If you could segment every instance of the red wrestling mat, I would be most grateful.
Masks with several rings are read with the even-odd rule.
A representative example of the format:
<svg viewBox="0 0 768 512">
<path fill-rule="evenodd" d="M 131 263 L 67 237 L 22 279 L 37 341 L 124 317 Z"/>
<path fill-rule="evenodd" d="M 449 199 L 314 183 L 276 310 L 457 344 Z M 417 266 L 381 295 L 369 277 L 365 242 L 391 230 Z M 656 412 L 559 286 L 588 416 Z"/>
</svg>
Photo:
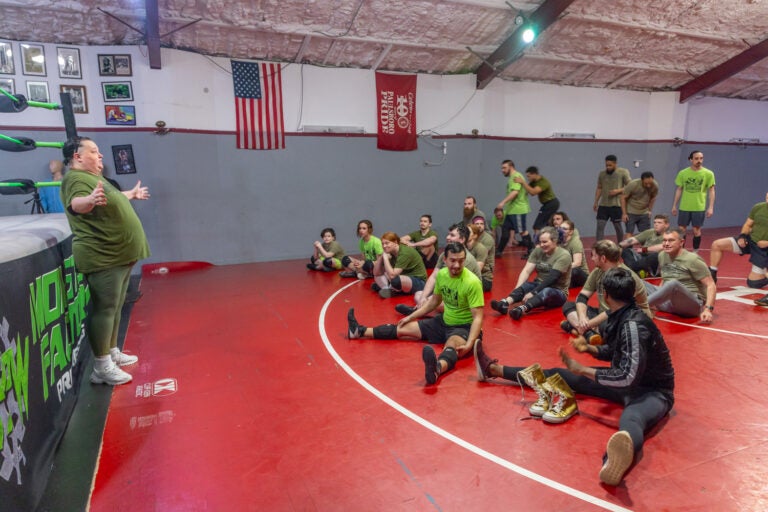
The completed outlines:
<svg viewBox="0 0 768 512">
<path fill-rule="evenodd" d="M 366 325 L 398 321 L 392 306 L 407 299 L 382 300 L 367 288 L 371 284 L 305 270 L 303 261 L 216 267 L 189 272 L 146 275 L 142 283 L 143 298 L 135 305 L 124 349 L 140 356 L 140 365 L 128 368 L 135 381 L 115 389 L 91 502 L 91 511 L 252 510 L 568 510 L 765 510 L 768 408 L 765 365 L 768 350 L 767 310 L 739 301 L 760 295 L 731 288 L 744 285 L 748 262 L 727 254 L 721 266 L 714 324 L 705 328 L 668 315 L 657 322 L 670 346 L 677 376 L 677 402 L 671 416 L 646 442 L 644 455 L 618 488 L 602 487 L 597 478 L 605 443 L 617 426 L 620 407 L 596 399 L 579 398 L 580 414 L 561 426 L 530 419 L 527 409 L 535 394 L 506 382 L 478 383 L 472 358 L 463 360 L 434 387 L 424 387 L 421 342 L 346 340 L 346 310 L 354 305 L 359 320 Z M 486 308 L 485 347 L 505 364 L 560 366 L 556 351 L 569 338 L 559 330 L 560 311 L 531 314 L 518 323 Z M 513 286 L 522 263 L 517 253 L 509 249 L 498 265 L 494 291 L 485 298 L 504 296 Z"/>
</svg>

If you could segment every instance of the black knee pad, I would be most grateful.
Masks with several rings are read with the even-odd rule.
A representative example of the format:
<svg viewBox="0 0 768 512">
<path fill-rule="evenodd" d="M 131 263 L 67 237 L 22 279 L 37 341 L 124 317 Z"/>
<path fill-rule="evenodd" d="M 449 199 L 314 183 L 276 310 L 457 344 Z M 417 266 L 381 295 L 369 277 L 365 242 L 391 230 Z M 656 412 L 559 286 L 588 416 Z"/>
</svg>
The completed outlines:
<svg viewBox="0 0 768 512">
<path fill-rule="evenodd" d="M 396 325 L 392 324 L 384 324 L 373 328 L 373 335 L 374 339 L 397 339 L 397 329 Z"/>
<path fill-rule="evenodd" d="M 315 256 L 313 255 L 311 256 L 310 257 L 310 261 L 312 265 L 315 265 L 317 260 Z"/>
<path fill-rule="evenodd" d="M 750 288 L 755 288 L 757 289 L 762 288 L 767 285 L 768 285 L 768 278 L 762 278 L 764 279 L 757 280 L 753 280 L 747 279 L 747 286 Z"/>
<path fill-rule="evenodd" d="M 567 301 L 562 307 L 562 313 L 566 316 L 571 312 L 576 312 L 576 306 L 575 302 Z"/>
<path fill-rule="evenodd" d="M 510 295 L 515 303 L 518 302 L 522 301 L 523 297 L 525 296 L 525 294 L 522 288 L 517 288 L 511 292 Z"/>
<path fill-rule="evenodd" d="M 362 266 L 362 269 L 369 274 L 373 275 L 374 262 L 366 259 Z"/>
<path fill-rule="evenodd" d="M 398 275 L 393 278 L 390 282 L 390 284 L 391 288 L 401 292 L 402 288 L 402 285 L 400 276 Z"/>
<path fill-rule="evenodd" d="M 343 267 L 345 267 L 345 268 L 349 266 L 351 262 L 351 258 L 350 257 L 345 255 L 342 259 L 341 262 Z"/>
<path fill-rule="evenodd" d="M 454 368 L 458 360 L 458 356 L 454 348 L 449 347 L 444 349 L 442 353 L 439 355 L 438 360 L 442 360 L 446 362 L 447 366 L 446 371 L 450 370 Z"/>
<path fill-rule="evenodd" d="M 323 266 L 329 269 L 333 269 L 333 259 L 331 258 L 324 258 L 322 262 Z"/>
</svg>

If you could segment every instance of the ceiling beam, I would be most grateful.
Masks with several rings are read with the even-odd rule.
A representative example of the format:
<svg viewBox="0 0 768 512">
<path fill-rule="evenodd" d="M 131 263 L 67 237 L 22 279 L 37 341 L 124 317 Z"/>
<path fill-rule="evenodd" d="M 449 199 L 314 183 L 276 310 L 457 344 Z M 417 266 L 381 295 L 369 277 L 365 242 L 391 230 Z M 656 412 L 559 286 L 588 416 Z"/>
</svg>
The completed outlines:
<svg viewBox="0 0 768 512">
<path fill-rule="evenodd" d="M 382 50 L 379 55 L 375 62 L 372 64 L 371 69 L 373 70 L 377 70 L 387 55 L 388 55 L 392 48 L 392 44 L 387 44 Z"/>
<path fill-rule="evenodd" d="M 161 69 L 160 35 L 159 30 L 159 13 L 157 0 L 145 0 L 146 18 L 146 30 L 145 34 L 148 51 L 149 64 L 151 69 Z"/>
<path fill-rule="evenodd" d="M 683 103 L 695 95 L 712 87 L 724 81 L 754 64 L 768 57 L 768 39 L 767 39 L 755 45 L 679 87 L 677 90 L 680 94 L 679 102 Z"/>
<path fill-rule="evenodd" d="M 485 62 L 481 63 L 476 72 L 477 76 L 477 89 L 483 89 L 510 64 L 522 56 L 524 51 L 530 45 L 522 41 L 519 30 L 515 30 L 486 60 L 494 65 L 492 66 Z M 534 26 L 537 37 L 559 18 L 566 9 L 572 4 L 574 0 L 545 0 L 538 9 L 529 16 L 527 21 Z M 521 28 L 527 25 L 523 24 Z"/>
</svg>

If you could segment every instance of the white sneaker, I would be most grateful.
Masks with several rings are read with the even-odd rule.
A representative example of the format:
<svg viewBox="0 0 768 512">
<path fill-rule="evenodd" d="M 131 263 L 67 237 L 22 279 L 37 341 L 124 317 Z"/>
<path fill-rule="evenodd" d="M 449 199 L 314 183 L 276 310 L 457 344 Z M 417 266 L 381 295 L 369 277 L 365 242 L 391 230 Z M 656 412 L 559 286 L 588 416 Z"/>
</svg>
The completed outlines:
<svg viewBox="0 0 768 512">
<path fill-rule="evenodd" d="M 114 364 L 102 372 L 94 369 L 90 376 L 90 382 L 94 384 L 99 384 L 118 385 L 127 383 L 132 381 L 132 376 L 122 370 L 115 364 Z"/>
<path fill-rule="evenodd" d="M 118 351 L 116 355 L 111 354 L 111 359 L 116 365 L 121 366 L 125 366 L 134 364 L 138 362 L 138 357 L 134 355 L 129 355 Z"/>
</svg>

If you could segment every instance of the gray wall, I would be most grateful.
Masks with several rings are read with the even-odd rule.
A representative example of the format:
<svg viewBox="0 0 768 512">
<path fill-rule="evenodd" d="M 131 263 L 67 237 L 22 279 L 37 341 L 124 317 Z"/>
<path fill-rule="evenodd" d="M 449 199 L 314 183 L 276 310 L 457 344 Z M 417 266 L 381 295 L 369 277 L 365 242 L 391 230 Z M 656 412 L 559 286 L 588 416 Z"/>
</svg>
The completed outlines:
<svg viewBox="0 0 768 512">
<path fill-rule="evenodd" d="M 450 224 L 460 219 L 463 197 L 474 194 L 488 216 L 505 193 L 505 180 L 500 173 L 500 161 L 511 157 L 520 171 L 533 164 L 551 180 L 561 203 L 585 236 L 593 235 L 595 222 L 592 210 L 596 178 L 606 154 L 614 153 L 635 178 L 644 170 L 653 171 L 662 187 L 655 212 L 669 212 L 674 193 L 675 172 L 688 165 L 687 156 L 694 147 L 705 152 L 705 165 L 715 171 L 717 179 L 716 215 L 704 226 L 741 226 L 751 204 L 764 200 L 768 185 L 768 173 L 763 165 L 768 159 L 768 146 L 754 146 L 744 149 L 733 145 L 703 144 L 674 147 L 671 143 L 535 141 L 461 138 L 447 139 L 447 156 L 441 166 L 424 166 L 425 161 L 440 162 L 442 151 L 420 140 L 419 151 L 402 153 L 377 150 L 375 137 L 288 136 L 285 151 L 250 151 L 234 149 L 234 136 L 180 133 L 159 136 L 146 132 L 94 132 L 80 131 L 98 143 L 109 169 L 115 169 L 110 145 L 133 144 L 137 175 L 110 175 L 128 189 L 139 179 L 151 189 L 151 201 L 134 203 L 150 240 L 153 256 L 145 262 L 195 260 L 224 264 L 308 257 L 322 227 L 334 226 L 340 242 L 349 252 L 356 252 L 355 225 L 360 218 L 372 219 L 375 233 L 391 230 L 403 234 L 416 228 L 421 213 L 431 213 L 441 238 Z M 23 177 L 47 181 L 47 160 L 60 157 L 59 150 L 42 149 L 21 153 L 0 152 L 0 179 Z M 28 214 L 30 208 L 22 203 L 31 196 L 0 196 L 0 215 Z M 12 132 L 42 141 L 63 139 L 63 132 Z M 633 160 L 642 160 L 639 168 L 632 167 Z M 538 210 L 538 200 L 531 198 L 532 207 Z"/>
</svg>

